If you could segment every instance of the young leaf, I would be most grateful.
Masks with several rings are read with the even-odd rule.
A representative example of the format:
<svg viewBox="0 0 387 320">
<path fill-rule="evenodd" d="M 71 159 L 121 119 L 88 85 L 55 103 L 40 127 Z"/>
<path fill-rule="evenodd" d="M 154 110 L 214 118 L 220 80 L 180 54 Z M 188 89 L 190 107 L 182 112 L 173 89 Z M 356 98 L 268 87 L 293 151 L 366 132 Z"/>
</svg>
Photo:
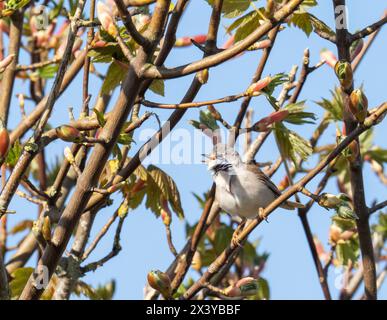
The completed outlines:
<svg viewBox="0 0 387 320">
<path fill-rule="evenodd" d="M 9 286 L 11 293 L 11 298 L 14 299 L 18 299 L 18 298 L 22 292 L 30 276 L 34 270 L 35 269 L 30 267 L 26 267 L 24 268 L 19 268 L 14 271 L 11 275 L 12 280 L 9 284 Z"/>
<path fill-rule="evenodd" d="M 156 192 L 152 192 L 152 190 L 148 190 L 151 191 L 147 193 L 147 197 L 150 197 L 153 193 L 156 195 L 158 194 L 168 201 L 171 206 L 173 210 L 178 216 L 180 218 L 184 218 L 184 214 L 181 205 L 180 195 L 176 184 L 172 178 L 163 171 L 155 166 L 151 165 L 147 169 L 150 175 L 153 179 L 159 190 L 155 190 Z M 157 198 L 159 199 L 155 199 L 158 204 L 160 201 L 160 197 Z"/>
<path fill-rule="evenodd" d="M 14 167 L 19 159 L 22 151 L 22 147 L 20 144 L 19 140 L 16 140 L 15 142 L 9 151 L 6 158 L 6 164 L 10 167 Z"/>
<path fill-rule="evenodd" d="M 335 88 L 335 90 L 331 92 L 332 96 L 332 100 L 330 101 L 324 98 L 323 99 L 322 101 L 316 103 L 323 108 L 328 112 L 328 119 L 332 121 L 342 121 L 343 117 L 343 110 L 344 106 L 343 99 L 341 94 L 341 90 L 339 88 Z"/>
<path fill-rule="evenodd" d="M 103 113 L 98 110 L 95 108 L 94 107 L 93 111 L 96 115 L 98 123 L 99 123 L 100 127 L 103 127 L 105 125 L 106 121 Z"/>
<path fill-rule="evenodd" d="M 213 131 L 214 131 L 220 128 L 219 127 L 216 121 L 209 110 L 204 110 L 206 111 L 201 110 L 200 113 L 199 119 L 201 124 L 203 124 L 207 127 Z"/>
<path fill-rule="evenodd" d="M 343 265 L 346 266 L 350 263 L 355 263 L 357 262 L 359 253 L 358 252 L 358 246 L 352 241 L 340 241 L 336 246 L 335 253 L 336 251 L 336 255 L 339 265 Z"/>
<path fill-rule="evenodd" d="M 117 142 L 124 145 L 130 145 L 133 141 L 134 143 L 134 141 L 131 134 L 124 133 L 120 133 L 118 138 Z"/>
<path fill-rule="evenodd" d="M 229 18 L 234 18 L 241 15 L 244 12 L 248 9 L 252 0 L 225 0 L 223 1 L 222 12 L 224 17 Z M 213 4 L 213 0 L 206 0 L 212 7 Z"/>
<path fill-rule="evenodd" d="M 19 222 L 9 231 L 9 234 L 15 234 L 23 231 L 29 229 L 31 229 L 33 225 L 33 220 L 23 220 Z"/>
<path fill-rule="evenodd" d="M 259 27 L 261 23 L 261 16 L 257 11 L 253 11 L 243 17 L 242 21 L 239 25 L 238 29 L 236 30 L 235 35 L 234 41 L 237 42 L 243 40 Z M 264 14 L 264 10 L 260 8 L 261 14 Z"/>
<path fill-rule="evenodd" d="M 56 64 L 52 64 L 39 68 L 37 71 L 37 72 L 40 78 L 46 79 L 53 78 L 56 74 L 58 70 L 59 66 Z"/>
<path fill-rule="evenodd" d="M 163 96 L 165 95 L 165 84 L 163 80 L 157 79 L 155 80 L 153 80 L 149 88 L 150 90 L 156 94 Z"/>
<path fill-rule="evenodd" d="M 298 124 L 296 125 L 308 123 L 313 124 L 316 119 L 316 117 L 314 113 L 307 112 L 303 111 L 305 108 L 305 101 L 300 101 L 300 102 L 292 104 L 290 104 L 284 107 L 284 109 L 289 111 L 289 114 L 284 121 L 289 122 L 287 123 Z"/>
<path fill-rule="evenodd" d="M 103 94 L 107 94 L 114 90 L 121 82 L 124 78 L 126 73 L 124 71 L 117 63 L 113 61 L 109 67 L 102 86 L 101 91 Z"/>
<path fill-rule="evenodd" d="M 292 160 L 296 166 L 299 157 L 305 160 L 312 154 L 313 150 L 309 142 L 300 136 L 295 132 L 288 129 L 281 123 L 276 123 L 273 128 L 274 128 L 274 132 L 276 136 L 276 140 L 278 143 L 285 157 Z"/>
<path fill-rule="evenodd" d="M 289 21 L 288 25 L 293 25 L 301 29 L 309 37 L 313 30 L 313 25 L 310 16 L 307 12 L 295 12 L 291 17 Z"/>
</svg>

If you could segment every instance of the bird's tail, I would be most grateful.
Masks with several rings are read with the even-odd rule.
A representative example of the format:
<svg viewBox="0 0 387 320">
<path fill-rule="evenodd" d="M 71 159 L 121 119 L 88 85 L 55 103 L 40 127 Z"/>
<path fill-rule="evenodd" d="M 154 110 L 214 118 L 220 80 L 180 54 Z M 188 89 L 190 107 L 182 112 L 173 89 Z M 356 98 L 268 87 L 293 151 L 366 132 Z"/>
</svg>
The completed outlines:
<svg viewBox="0 0 387 320">
<path fill-rule="evenodd" d="M 293 210 L 297 208 L 305 208 L 305 205 L 302 204 L 298 202 L 289 201 L 289 200 L 287 201 L 281 205 L 281 208 L 288 210 Z"/>
</svg>

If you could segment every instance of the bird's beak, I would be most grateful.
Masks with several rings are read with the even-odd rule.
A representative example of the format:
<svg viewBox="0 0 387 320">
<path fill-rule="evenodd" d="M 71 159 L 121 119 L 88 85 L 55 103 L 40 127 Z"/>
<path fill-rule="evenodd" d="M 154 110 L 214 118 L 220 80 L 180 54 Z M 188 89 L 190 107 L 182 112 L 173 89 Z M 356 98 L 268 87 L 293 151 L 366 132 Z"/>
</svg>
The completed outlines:
<svg viewBox="0 0 387 320">
<path fill-rule="evenodd" d="M 206 163 L 210 160 L 214 160 L 216 159 L 215 155 L 211 155 L 203 154 L 202 155 L 205 159 L 202 160 L 203 163 Z"/>
</svg>

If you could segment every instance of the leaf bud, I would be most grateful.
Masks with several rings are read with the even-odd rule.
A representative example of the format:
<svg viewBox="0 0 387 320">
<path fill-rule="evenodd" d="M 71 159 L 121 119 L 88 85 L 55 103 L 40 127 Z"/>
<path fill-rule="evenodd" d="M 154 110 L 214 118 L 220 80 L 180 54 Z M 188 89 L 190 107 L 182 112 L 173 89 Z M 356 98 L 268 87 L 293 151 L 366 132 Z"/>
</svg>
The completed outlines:
<svg viewBox="0 0 387 320">
<path fill-rule="evenodd" d="M 339 60 L 336 64 L 334 68 L 337 76 L 342 87 L 346 90 L 350 89 L 353 83 L 353 73 L 352 68 L 350 63 L 344 60 Z"/>
<path fill-rule="evenodd" d="M 171 282 L 169 277 L 166 273 L 162 272 L 159 270 L 151 270 L 147 275 L 147 279 L 150 286 L 161 293 L 165 299 L 167 299 L 171 297 Z"/>
<path fill-rule="evenodd" d="M 63 140 L 69 142 L 80 142 L 82 137 L 81 132 L 77 129 L 76 128 L 69 125 L 63 125 L 59 127 L 58 127 L 55 129 L 58 137 Z"/>
<path fill-rule="evenodd" d="M 355 89 L 357 90 L 353 90 L 350 96 L 349 101 L 349 108 L 351 112 L 357 120 L 358 122 L 363 123 L 367 116 L 368 103 L 368 99 L 367 98 L 361 89 Z"/>
</svg>

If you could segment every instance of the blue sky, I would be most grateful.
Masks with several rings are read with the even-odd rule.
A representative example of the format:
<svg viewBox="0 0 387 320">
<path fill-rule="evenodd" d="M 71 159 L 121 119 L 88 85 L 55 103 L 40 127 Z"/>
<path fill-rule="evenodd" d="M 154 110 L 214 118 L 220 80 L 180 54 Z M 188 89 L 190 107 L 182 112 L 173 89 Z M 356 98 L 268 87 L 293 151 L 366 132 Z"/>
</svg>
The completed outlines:
<svg viewBox="0 0 387 320">
<path fill-rule="evenodd" d="M 300 221 L 296 214 L 279 210 L 269 217 L 269 223 L 260 225 L 252 234 L 250 239 L 261 239 L 260 251 L 268 251 L 270 256 L 263 276 L 269 280 L 272 299 L 322 299 L 323 297 L 314 266 Z M 123 248 L 119 255 L 97 271 L 86 276 L 83 281 L 93 284 L 101 284 L 114 278 L 117 282 L 115 299 L 142 299 L 147 272 L 152 269 L 165 270 L 173 259 L 166 242 L 164 227 L 160 219 L 156 219 L 153 213 L 140 206 L 127 217 L 122 233 L 121 243 Z M 243 92 L 247 87 L 261 56 L 261 52 L 250 52 L 210 70 L 209 81 L 198 94 L 196 101 L 206 100 Z M 288 72 L 294 64 L 300 65 L 304 49 L 308 47 L 311 52 L 311 65 L 319 62 L 319 53 L 322 48 L 334 49 L 332 44 L 312 34 L 309 38 L 299 29 L 288 28 L 279 34 L 265 71 L 264 75 Z M 377 106 L 385 100 L 387 64 L 385 60 L 387 49 L 386 28 L 381 32 L 355 75 L 355 86 L 363 84 L 371 106 Z M 192 224 L 199 218 L 201 211 L 191 192 L 201 194 L 211 186 L 211 177 L 203 164 L 157 164 L 174 178 L 179 188 L 187 221 Z M 308 110 L 316 113 L 320 119 L 323 113 L 314 101 L 330 97 L 329 91 L 338 82 L 331 68 L 324 66 L 311 75 L 306 84 L 300 98 L 307 101 Z M 206 32 L 211 9 L 204 0 L 193 0 L 190 4 L 178 31 L 178 36 L 191 36 Z M 371 5 L 358 0 L 347 1 L 349 8 L 349 27 L 352 32 L 379 19 L 385 8 L 385 1 L 373 0 Z M 76 112 L 81 107 L 81 77 L 78 77 L 56 104 L 50 125 L 55 126 L 68 121 L 67 106 L 73 106 Z M 328 231 L 332 213 L 315 206 L 308 215 L 312 230 L 328 249 Z M 180 102 L 192 79 L 192 75 L 185 78 L 166 81 L 166 97 L 160 97 L 148 92 L 146 98 L 153 101 Z M 364 177 L 368 205 L 375 199 L 384 200 L 387 192 L 369 168 L 365 165 Z M 174 49 L 165 66 L 175 66 L 199 59 L 202 55 L 197 48 Z M 36 218 L 36 208 L 15 197 L 9 208 L 20 211 L 20 216 L 10 217 L 11 225 L 23 218 Z M 333 10 L 331 1 L 320 1 L 318 8 L 313 9 L 313 13 L 333 28 Z M 185 245 L 185 222 L 174 217 L 172 225 L 173 239 L 178 250 Z M 275 161 L 279 154 L 271 136 L 258 154 L 257 161 Z M 252 101 L 251 106 L 254 110 L 254 119 L 258 120 L 272 111 L 270 106 L 260 97 Z M 90 261 L 101 257 L 111 250 L 114 227 L 91 256 Z M 218 106 L 227 121 L 232 122 L 239 109 L 239 102 Z M 194 137 L 194 129 L 188 125 L 189 119 L 198 119 L 199 109 L 190 109 L 176 128 L 189 130 Z M 93 235 L 102 227 L 114 210 L 113 206 L 100 211 L 93 229 Z M 375 143 L 387 149 L 387 143 L 385 139 L 386 123 L 375 128 Z M 63 153 L 64 142 L 50 145 L 47 155 L 50 162 Z M 337 297 L 338 291 L 334 285 L 341 273 L 331 268 L 329 282 L 333 297 Z M 10 128 L 14 127 L 20 120 L 20 113 L 15 99 L 10 117 Z M 232 21 L 222 18 L 219 36 L 219 46 L 226 40 L 225 29 Z M 305 138 L 315 129 L 313 125 L 293 128 Z M 94 99 L 101 81 L 93 78 L 90 89 Z M 333 142 L 335 136 L 333 127 L 325 135 L 322 142 Z M 26 84 L 18 81 L 14 91 L 17 93 L 27 89 Z M 146 128 L 158 129 L 154 118 L 146 122 Z M 282 168 L 272 179 L 277 183 L 282 179 L 284 172 Z M 158 112 L 162 121 L 166 121 L 171 111 Z M 387 284 L 380 290 L 380 298 L 387 299 Z M 337 192 L 335 183 L 329 182 L 326 191 Z M 142 143 L 137 133 L 133 154 Z M 307 163 L 308 167 L 313 167 L 317 160 L 313 156 Z M 314 190 L 316 183 L 310 183 L 309 189 Z M 96 66 L 101 72 L 105 66 Z M 172 147 L 180 141 L 171 141 Z M 33 258 L 29 264 L 35 264 Z M 28 112 L 33 107 L 26 107 Z"/>
</svg>

